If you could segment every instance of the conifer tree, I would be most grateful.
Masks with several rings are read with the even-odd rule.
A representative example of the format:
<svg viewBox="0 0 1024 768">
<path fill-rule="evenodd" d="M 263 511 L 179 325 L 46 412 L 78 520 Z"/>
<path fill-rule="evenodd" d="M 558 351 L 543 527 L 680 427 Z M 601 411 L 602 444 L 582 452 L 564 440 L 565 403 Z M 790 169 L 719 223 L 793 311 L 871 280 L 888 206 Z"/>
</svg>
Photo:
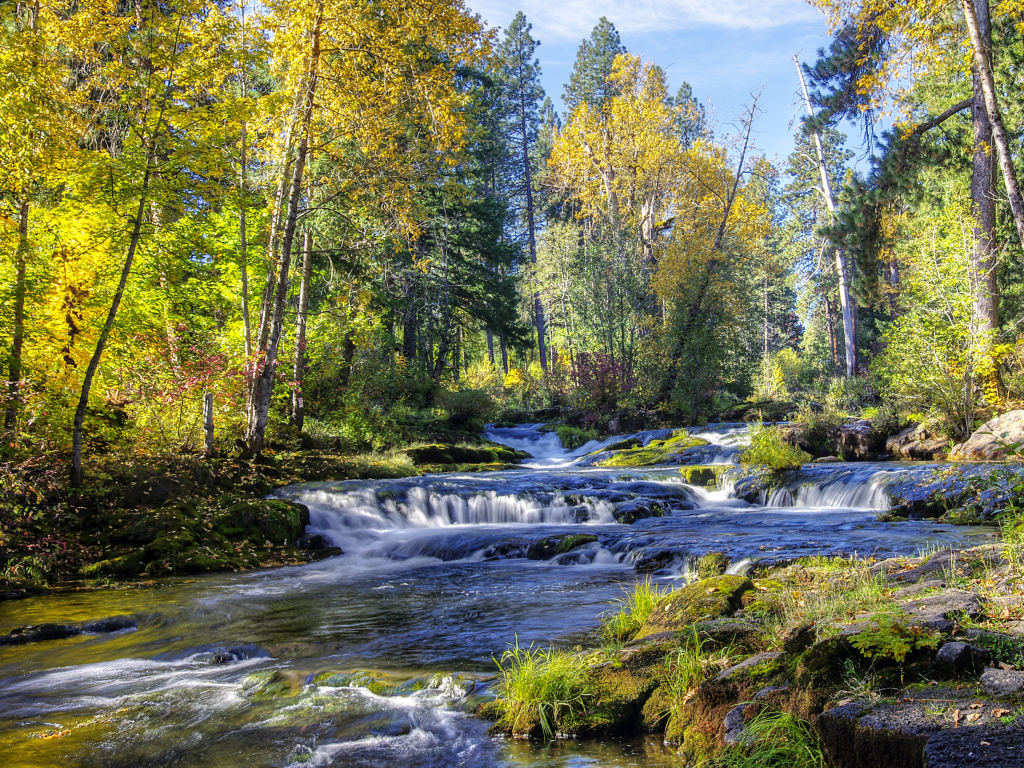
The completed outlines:
<svg viewBox="0 0 1024 768">
<path fill-rule="evenodd" d="M 589 38 L 582 41 L 569 82 L 565 86 L 563 99 L 570 114 L 581 104 L 586 104 L 599 111 L 603 109 L 610 99 L 617 95 L 615 84 L 609 80 L 616 56 L 626 52 L 616 28 L 607 18 L 602 16 Z"/>
</svg>

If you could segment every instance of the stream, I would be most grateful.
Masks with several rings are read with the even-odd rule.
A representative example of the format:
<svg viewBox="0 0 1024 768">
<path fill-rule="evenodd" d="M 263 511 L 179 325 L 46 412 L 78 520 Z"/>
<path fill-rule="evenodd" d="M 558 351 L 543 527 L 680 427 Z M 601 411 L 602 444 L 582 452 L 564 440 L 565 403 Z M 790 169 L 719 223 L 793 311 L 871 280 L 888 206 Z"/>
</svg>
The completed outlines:
<svg viewBox="0 0 1024 768">
<path fill-rule="evenodd" d="M 931 472 L 931 465 L 822 464 L 814 482 L 778 489 L 757 506 L 733 498 L 728 483 L 713 491 L 685 484 L 678 466 L 609 469 L 589 466 L 588 453 L 619 438 L 568 451 L 538 424 L 488 429 L 486 437 L 533 454 L 521 469 L 490 473 L 433 475 L 402 480 L 313 483 L 282 489 L 274 495 L 308 505 L 311 531 L 326 536 L 346 554 L 304 566 L 161 581 L 156 588 L 69 593 L 0 602 L 0 635 L 22 625 L 79 623 L 115 616 L 132 616 L 136 628 L 0 648 L 0 762 L 5 766 L 469 766 L 679 766 L 657 736 L 544 745 L 487 737 L 487 725 L 466 714 L 492 695 L 494 661 L 510 644 L 569 647 L 592 644 L 599 617 L 643 572 L 666 584 L 692 573 L 696 557 L 717 550 L 729 556 L 731 572 L 743 572 L 755 561 L 837 553 L 882 557 L 978 545 L 994 535 L 992 528 L 950 526 L 929 521 L 876 523 L 876 514 L 887 507 L 884 482 L 894 472 Z M 734 426 L 696 432 L 711 443 L 709 464 L 732 464 L 746 431 Z M 595 539 L 560 554 L 544 540 L 583 532 Z M 663 432 L 636 435 L 648 443 Z"/>
</svg>

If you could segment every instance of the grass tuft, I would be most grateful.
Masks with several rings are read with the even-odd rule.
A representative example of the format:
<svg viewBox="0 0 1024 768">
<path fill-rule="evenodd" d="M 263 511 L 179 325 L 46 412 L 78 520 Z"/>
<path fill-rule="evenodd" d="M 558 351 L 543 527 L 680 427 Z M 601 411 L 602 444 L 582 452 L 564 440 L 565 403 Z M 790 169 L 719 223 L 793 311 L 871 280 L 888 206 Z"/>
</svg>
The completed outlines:
<svg viewBox="0 0 1024 768">
<path fill-rule="evenodd" d="M 715 761 L 715 768 L 824 768 L 826 764 L 821 748 L 810 724 L 788 713 L 761 713 L 754 717 L 744 728 L 744 735 L 749 739 L 748 746 L 733 748 Z"/>
<path fill-rule="evenodd" d="M 515 645 L 509 648 L 496 663 L 499 668 L 498 701 L 502 702 L 511 721 L 513 734 L 531 730 L 536 717 L 546 738 L 552 738 L 556 721 L 565 714 L 584 711 L 595 694 L 595 686 L 591 670 L 582 656 L 562 650 L 526 648 L 521 647 L 516 637 Z"/>
<path fill-rule="evenodd" d="M 606 641 L 611 642 L 628 640 L 642 627 L 659 601 L 672 592 L 671 588 L 662 588 L 652 582 L 649 575 L 641 582 L 636 582 L 630 591 L 623 588 L 626 596 L 615 601 L 620 606 L 617 611 L 604 614 L 601 618 L 602 625 L 601 634 Z"/>
</svg>

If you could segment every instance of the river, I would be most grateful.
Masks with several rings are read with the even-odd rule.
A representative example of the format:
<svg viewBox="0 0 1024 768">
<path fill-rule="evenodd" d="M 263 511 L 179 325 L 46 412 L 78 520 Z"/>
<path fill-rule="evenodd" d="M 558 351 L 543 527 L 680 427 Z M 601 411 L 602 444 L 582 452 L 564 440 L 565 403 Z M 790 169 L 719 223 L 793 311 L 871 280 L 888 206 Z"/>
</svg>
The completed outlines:
<svg viewBox="0 0 1024 768">
<path fill-rule="evenodd" d="M 688 577 L 695 558 L 712 550 L 725 553 L 738 573 L 755 561 L 840 553 L 882 557 L 939 548 L 973 546 L 993 536 L 992 529 L 955 527 L 924 520 L 884 524 L 874 519 L 885 506 L 884 479 L 892 472 L 928 470 L 897 465 L 826 465 L 815 482 L 777 491 L 757 506 L 733 498 L 728 485 L 716 492 L 684 484 L 678 466 L 634 469 L 588 467 L 586 454 L 601 444 L 566 452 L 553 434 L 531 426 L 488 430 L 487 437 L 530 452 L 536 457 L 521 469 L 482 474 L 443 474 L 402 480 L 317 483 L 283 489 L 275 495 L 305 503 L 311 510 L 311 530 L 329 538 L 346 554 L 300 567 L 162 581 L 152 588 L 58 594 L 0 603 L 0 634 L 22 625 L 83 622 L 113 616 L 131 615 L 136 628 L 0 649 L 0 762 L 5 766 L 445 766 L 676 766 L 657 736 L 543 745 L 487 737 L 485 724 L 467 714 L 492 694 L 494 661 L 510 644 L 571 647 L 592 644 L 599 617 L 643 569 L 665 584 Z M 744 429 L 726 428 L 701 432 L 713 445 L 715 463 L 729 464 L 745 437 Z M 591 533 L 596 539 L 558 555 L 537 542 L 567 533 Z M 654 507 L 666 513 L 623 525 L 616 516 L 641 516 Z"/>
</svg>

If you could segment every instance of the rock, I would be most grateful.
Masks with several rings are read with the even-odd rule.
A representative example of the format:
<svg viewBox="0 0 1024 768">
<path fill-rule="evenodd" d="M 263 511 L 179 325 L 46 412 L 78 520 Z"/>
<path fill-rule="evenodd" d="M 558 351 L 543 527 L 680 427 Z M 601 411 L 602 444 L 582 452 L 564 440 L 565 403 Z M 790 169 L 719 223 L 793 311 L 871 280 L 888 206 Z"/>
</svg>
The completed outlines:
<svg viewBox="0 0 1024 768">
<path fill-rule="evenodd" d="M 108 618 L 86 623 L 83 627 L 84 632 L 92 634 L 109 633 L 137 628 L 137 622 L 129 616 L 115 616 Z"/>
<path fill-rule="evenodd" d="M 875 429 L 870 421 L 863 419 L 841 425 L 836 436 L 837 452 L 843 459 L 848 461 L 877 459 L 884 448 L 884 438 Z"/>
<path fill-rule="evenodd" d="M 6 635 L 0 636 L 0 645 L 18 645 L 49 640 L 64 639 L 78 635 L 82 633 L 82 628 L 77 626 L 50 624 L 18 627 Z"/>
<path fill-rule="evenodd" d="M 325 549 L 330 546 L 330 542 L 326 537 L 321 534 L 305 533 L 297 539 L 296 544 L 297 548 L 301 550 L 313 551 L 317 551 Z"/>
<path fill-rule="evenodd" d="M 943 580 L 937 579 L 926 579 L 916 584 L 896 590 L 893 596 L 897 599 L 903 599 L 918 594 L 923 591 L 931 589 L 944 589 L 947 583 Z"/>
<path fill-rule="evenodd" d="M 976 619 L 984 614 L 979 597 L 973 593 L 952 589 L 906 602 L 901 606 L 911 617 L 911 622 L 917 626 L 921 626 L 947 633 L 952 631 L 955 619 L 962 614 Z"/>
<path fill-rule="evenodd" d="M 607 427 L 607 432 L 611 435 L 617 435 L 621 433 L 621 426 L 619 418 L 614 418 L 609 420 Z"/>
<path fill-rule="evenodd" d="M 648 499 L 638 499 L 616 504 L 612 514 L 620 524 L 631 524 L 639 520 L 654 517 L 662 517 L 665 513 L 664 508 L 659 502 Z"/>
<path fill-rule="evenodd" d="M 644 551 L 634 564 L 634 570 L 639 573 L 649 574 L 663 569 L 668 568 L 681 559 L 676 549 L 663 549 L 651 552 Z"/>
<path fill-rule="evenodd" d="M 1020 698 L 1024 691 L 1024 672 L 991 668 L 987 668 L 981 676 L 980 683 L 983 691 L 990 696 L 998 698 Z"/>
<path fill-rule="evenodd" d="M 782 652 L 765 652 L 754 655 L 731 667 L 720 672 L 714 679 L 717 682 L 723 682 L 734 678 L 750 669 L 763 663 L 773 661 L 781 656 Z"/>
<path fill-rule="evenodd" d="M 949 455 L 950 460 L 965 461 L 1003 460 L 1014 454 L 1024 440 L 1024 410 L 1015 410 L 997 417 L 987 422 L 970 436 L 964 443 L 954 446 Z"/>
<path fill-rule="evenodd" d="M 703 579 L 721 575 L 725 573 L 730 563 L 730 559 L 721 552 L 711 552 L 703 556 L 698 560 L 697 567 L 697 574 L 699 578 Z"/>
<path fill-rule="evenodd" d="M 788 655 L 794 655 L 802 652 L 814 644 L 816 637 L 815 623 L 809 623 L 792 629 L 787 633 L 783 640 L 782 651 Z"/>
<path fill-rule="evenodd" d="M 964 642 L 947 642 L 942 645 L 936 657 L 935 664 L 938 670 L 957 676 L 976 675 L 986 664 L 990 656 L 987 650 L 973 646 Z"/>
<path fill-rule="evenodd" d="M 637 634 L 637 639 L 663 631 L 680 631 L 703 619 L 717 618 L 730 615 L 740 608 L 742 594 L 754 588 L 750 579 L 740 576 L 725 575 L 707 579 L 691 584 L 666 596 L 653 608 L 649 617 Z"/>
<path fill-rule="evenodd" d="M 838 463 L 842 461 L 839 457 L 833 456 L 823 456 L 813 460 L 813 463 L 817 464 L 834 463 Z"/>
<path fill-rule="evenodd" d="M 727 744 L 747 743 L 750 737 L 744 737 L 745 724 L 744 713 L 749 704 L 744 703 L 737 706 L 730 710 L 725 716 L 722 724 L 723 738 Z"/>
<path fill-rule="evenodd" d="M 949 440 L 928 430 L 922 426 L 914 426 L 906 429 L 886 441 L 885 448 L 888 453 L 895 458 L 907 460 L 935 460 L 945 455 L 949 444 Z"/>
<path fill-rule="evenodd" d="M 949 729 L 936 734 L 929 739 L 924 751 L 924 760 L 927 768 L 961 768 L 966 765 L 976 768 L 1019 768 L 1024 762 L 1024 729 L 1017 723 L 1007 726 L 990 725 L 982 727 Z"/>
</svg>

